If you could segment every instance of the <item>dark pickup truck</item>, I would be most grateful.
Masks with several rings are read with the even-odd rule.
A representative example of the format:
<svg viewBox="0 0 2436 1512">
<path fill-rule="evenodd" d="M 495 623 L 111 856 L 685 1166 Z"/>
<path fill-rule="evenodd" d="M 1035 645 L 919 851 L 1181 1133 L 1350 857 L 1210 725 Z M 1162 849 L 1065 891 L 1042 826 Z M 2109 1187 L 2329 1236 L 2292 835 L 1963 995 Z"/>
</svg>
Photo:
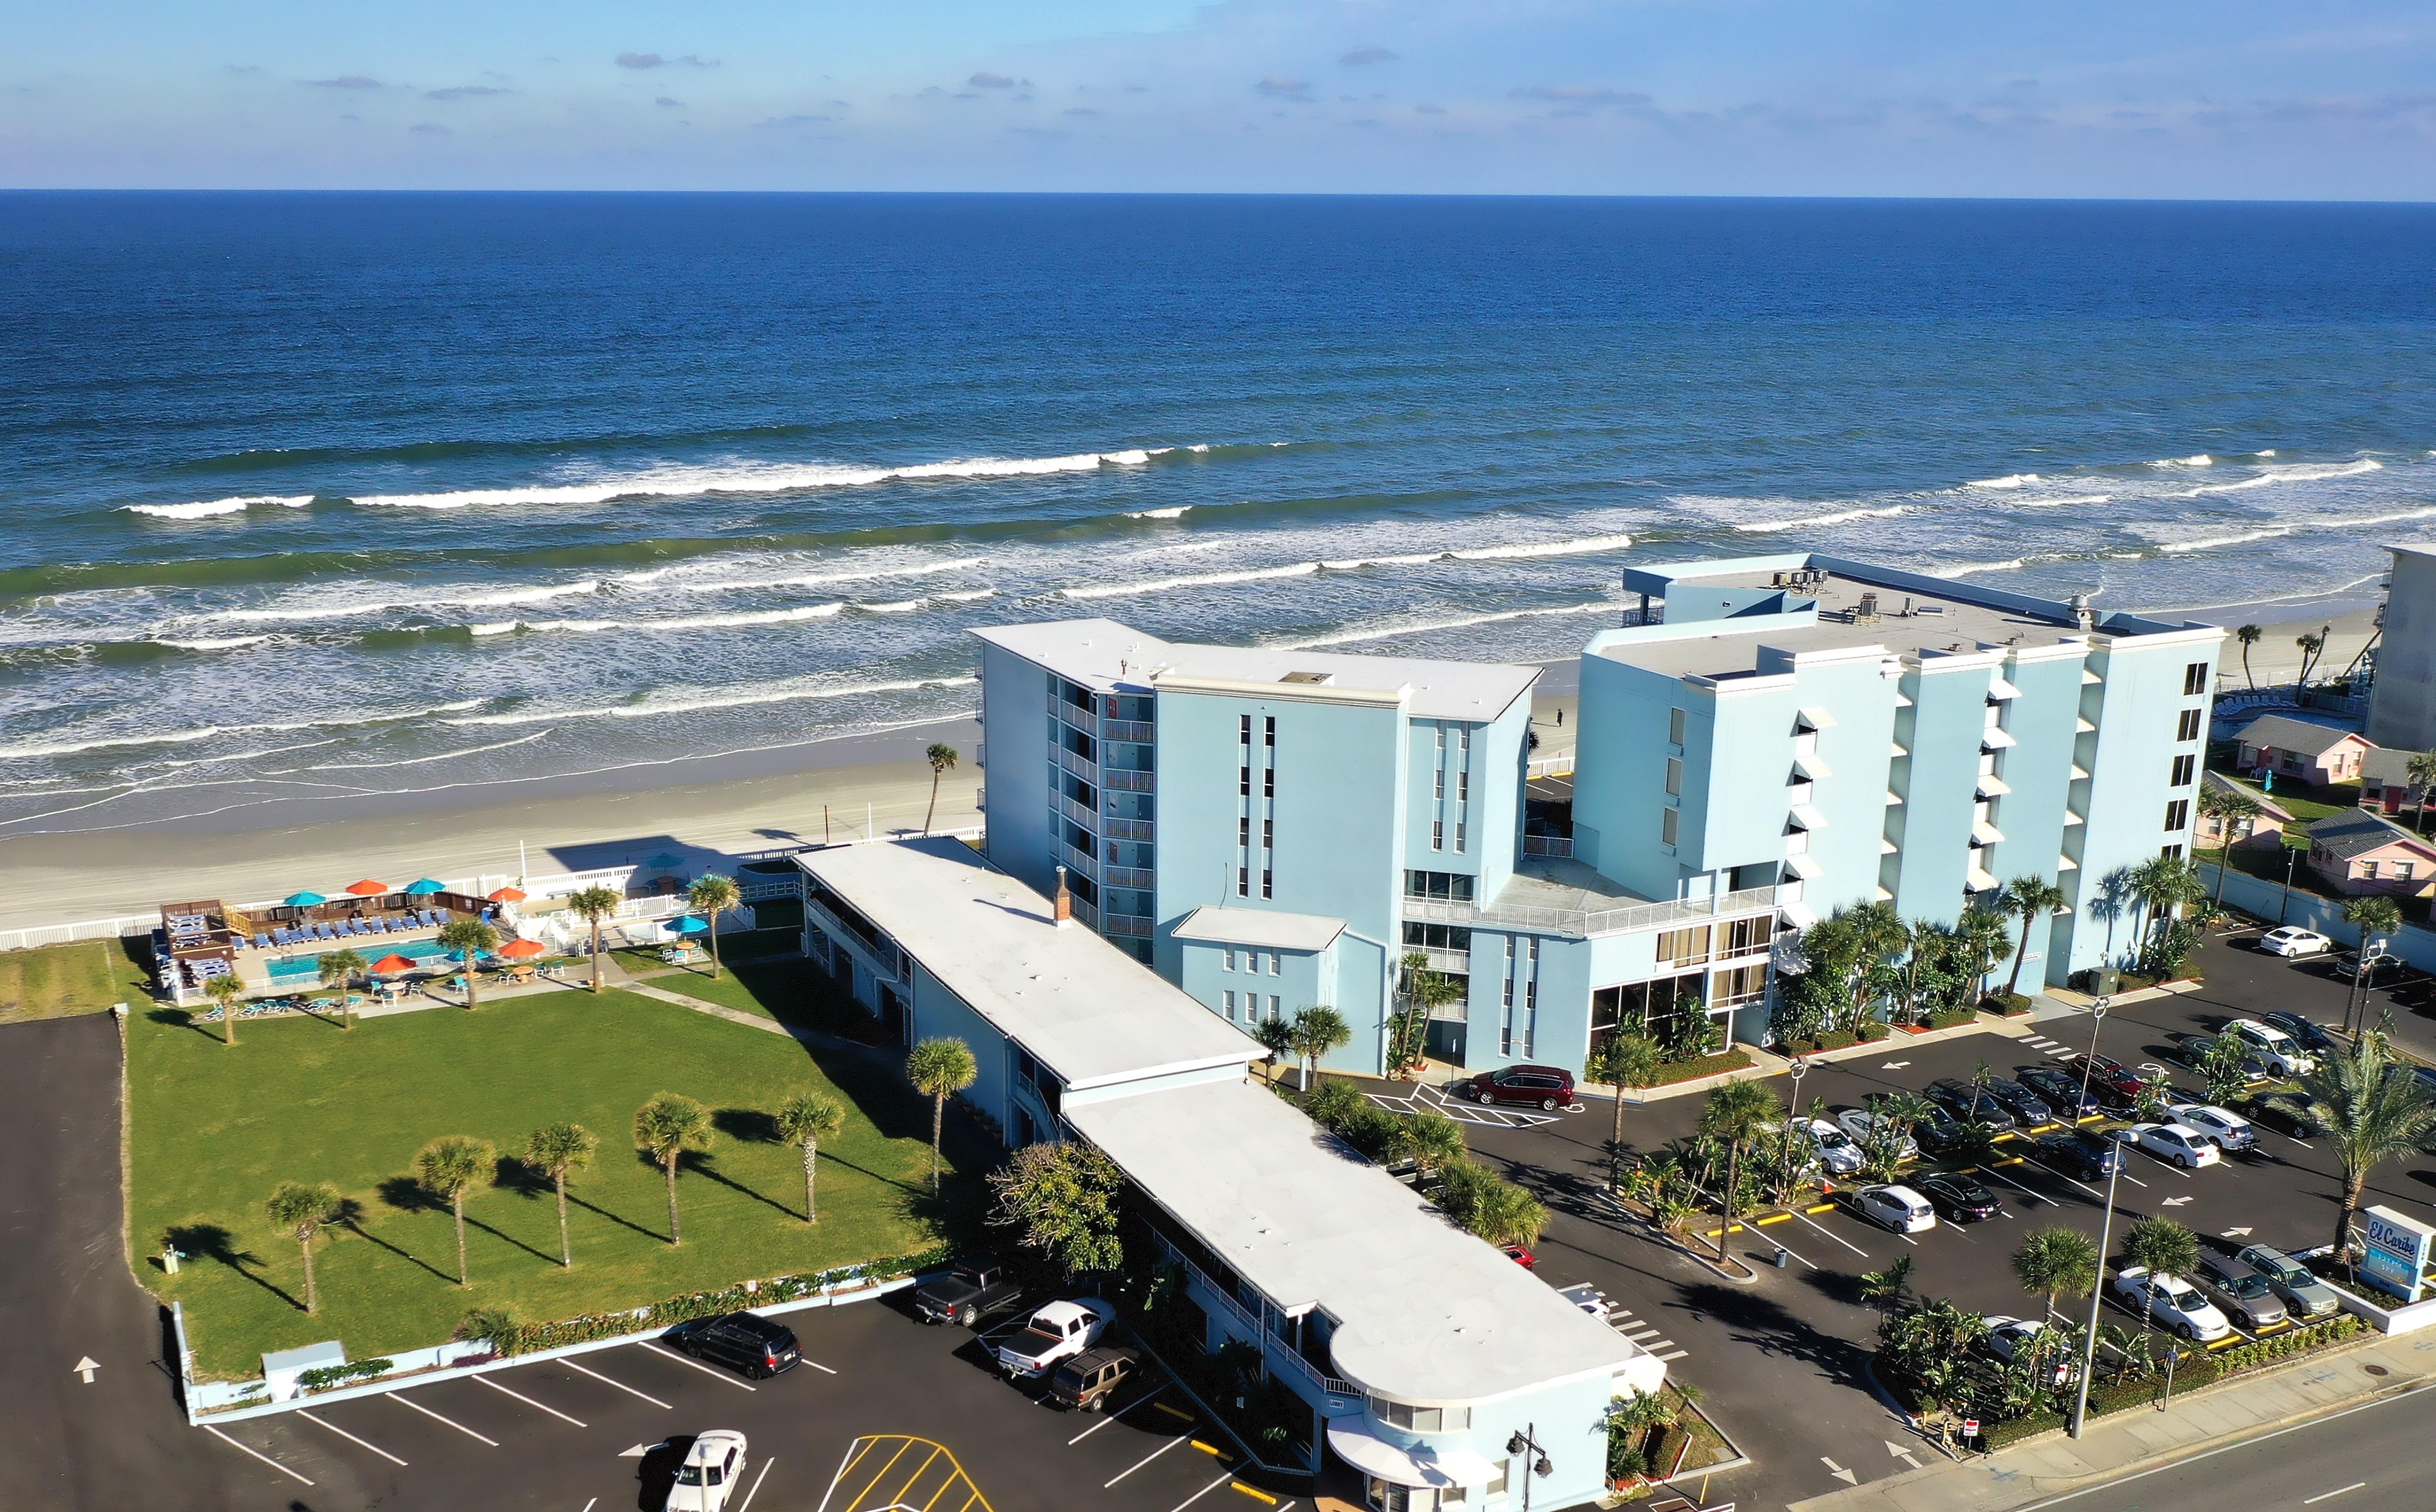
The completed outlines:
<svg viewBox="0 0 2436 1512">
<path fill-rule="evenodd" d="M 1012 1305 L 1021 1297 L 1023 1288 L 1008 1267 L 993 1255 L 977 1255 L 955 1261 L 949 1274 L 921 1285 L 913 1295 L 915 1313 L 929 1323 L 953 1322 L 970 1328 L 983 1316 Z"/>
</svg>

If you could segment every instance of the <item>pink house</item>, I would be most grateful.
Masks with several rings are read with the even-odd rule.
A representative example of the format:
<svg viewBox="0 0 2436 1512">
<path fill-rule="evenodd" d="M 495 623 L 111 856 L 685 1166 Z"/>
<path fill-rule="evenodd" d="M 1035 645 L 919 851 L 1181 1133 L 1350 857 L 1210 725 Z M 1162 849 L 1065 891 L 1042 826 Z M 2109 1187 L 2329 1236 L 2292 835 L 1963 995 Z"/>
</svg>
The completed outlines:
<svg viewBox="0 0 2436 1512">
<path fill-rule="evenodd" d="M 2374 748 L 2363 760 L 2360 771 L 2361 806 L 2388 814 L 2397 814 L 2420 803 L 2423 797 L 2436 794 L 2423 794 L 2420 786 L 2410 780 L 2410 766 L 2424 754 L 2401 748 Z"/>
<path fill-rule="evenodd" d="M 2419 897 L 2436 892 L 2436 845 L 2373 812 L 2363 809 L 2332 815 L 2309 826 L 2308 866 L 2342 895 Z"/>
<path fill-rule="evenodd" d="M 2244 771 L 2325 786 L 2356 780 L 2364 759 L 2375 747 L 2357 733 L 2282 715 L 2269 715 L 2256 720 L 2240 732 L 2237 766 Z"/>
</svg>

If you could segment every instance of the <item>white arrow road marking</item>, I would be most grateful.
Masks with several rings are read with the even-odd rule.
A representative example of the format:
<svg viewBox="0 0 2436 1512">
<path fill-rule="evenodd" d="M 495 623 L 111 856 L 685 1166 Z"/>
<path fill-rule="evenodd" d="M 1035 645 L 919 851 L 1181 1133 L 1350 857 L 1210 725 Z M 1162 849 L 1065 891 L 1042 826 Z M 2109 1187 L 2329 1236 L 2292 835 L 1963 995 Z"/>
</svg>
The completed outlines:
<svg viewBox="0 0 2436 1512">
<path fill-rule="evenodd" d="M 80 1375 L 83 1383 L 90 1384 L 94 1382 L 95 1373 L 99 1367 L 98 1364 L 89 1356 L 81 1356 L 77 1364 L 71 1367 L 72 1372 Z"/>
<path fill-rule="evenodd" d="M 661 1444 L 646 1445 L 638 1443 L 620 1452 L 619 1457 L 643 1457 L 655 1449 L 663 1447 Z"/>
<path fill-rule="evenodd" d="M 2253 1228 L 2249 1226 L 2231 1227 L 2221 1232 L 2220 1237 L 2247 1237 L 2253 1232 Z"/>
<path fill-rule="evenodd" d="M 2188 1204 L 2193 1198 L 2185 1196 L 2163 1199 L 2161 1206 L 2173 1207 Z"/>
<path fill-rule="evenodd" d="M 1881 1069 L 1889 1070 L 1905 1069 L 1911 1063 L 1907 1060 L 1898 1060 L 1885 1063 Z"/>
<path fill-rule="evenodd" d="M 1919 1461 L 1907 1448 L 1890 1441 L 1882 1440 L 1891 1456 L 1903 1459 L 1914 1469 L 1921 1468 Z"/>
<path fill-rule="evenodd" d="M 1849 1485 L 1857 1486 L 1857 1476 L 1854 1471 L 1842 1468 L 1831 1459 L 1821 1455 L 1821 1462 L 1827 1466 L 1832 1475 Z"/>
</svg>

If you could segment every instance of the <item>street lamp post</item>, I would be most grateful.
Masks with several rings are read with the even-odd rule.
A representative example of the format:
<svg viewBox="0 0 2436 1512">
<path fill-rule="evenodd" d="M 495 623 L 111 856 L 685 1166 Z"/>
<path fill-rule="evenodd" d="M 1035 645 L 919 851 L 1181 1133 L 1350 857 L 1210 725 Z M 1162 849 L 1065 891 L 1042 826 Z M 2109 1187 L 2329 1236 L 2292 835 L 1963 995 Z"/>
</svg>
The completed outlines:
<svg viewBox="0 0 2436 1512">
<path fill-rule="evenodd" d="M 2375 962 L 2382 958 L 2387 941 L 2382 938 L 2372 940 L 2363 932 L 2354 982 L 2347 996 L 2344 1033 L 2356 1035 L 2364 1025 L 2355 1026 L 2355 1015 L 2364 1019 L 2365 980 Z"/>
<path fill-rule="evenodd" d="M 2118 1177 L 2128 1157 L 2118 1144 L 2113 1151 L 2114 1161 L 2109 1175 L 2099 1243 L 2099 1270 L 2093 1290 L 2082 1360 L 2068 1435 L 2076 1440 L 2081 1435 L 2085 1420 L 2104 1284 L 2105 1257 L 2111 1239 L 2111 1226 Z"/>
<path fill-rule="evenodd" d="M 2089 1053 L 2084 1062 L 2084 1069 L 2079 1104 L 2074 1110 L 2074 1121 L 2077 1128 L 2089 1100 L 2089 1086 L 2098 1050 L 2098 1034 L 2103 1019 L 2111 1007 L 2111 995 L 2101 993 L 2092 1002 L 2093 1028 Z"/>
<path fill-rule="evenodd" d="M 1788 1135 L 1801 1116 L 1800 1085 L 1811 1067 L 1806 1056 L 1796 1054 L 1788 1060 L 1786 1069 L 1790 1083 L 1789 1106 L 1787 1114 Z M 1789 1199 L 1793 1187 L 1792 1153 L 1796 1147 L 1789 1138 L 1786 1142 L 1787 1157 L 1784 1191 Z M 1809 1132 L 1807 1124 L 1803 1122 L 1801 1127 L 1805 1138 L 1816 1138 Z"/>
<path fill-rule="evenodd" d="M 1509 1456 L 1531 1455 L 1531 1461 L 1523 1478 L 1522 1512 L 1530 1512 L 1531 1476 L 1546 1477 L 1552 1473 L 1553 1467 L 1543 1448 L 1536 1441 L 1536 1423 L 1531 1423 L 1523 1430 L 1510 1435 L 1505 1447 Z"/>
<path fill-rule="evenodd" d="M 2284 925 L 2287 921 L 2292 880 L 2297 861 L 2301 849 L 2288 843 L 2284 846 L 2288 856 L 2288 869 L 2279 904 L 2278 926 Z"/>
</svg>

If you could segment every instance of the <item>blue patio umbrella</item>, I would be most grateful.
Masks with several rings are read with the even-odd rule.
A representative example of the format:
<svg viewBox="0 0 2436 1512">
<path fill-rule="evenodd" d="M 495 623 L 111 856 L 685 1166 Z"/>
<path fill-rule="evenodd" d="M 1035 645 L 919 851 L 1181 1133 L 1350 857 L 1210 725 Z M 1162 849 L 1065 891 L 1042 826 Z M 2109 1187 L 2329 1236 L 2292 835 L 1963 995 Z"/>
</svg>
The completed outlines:
<svg viewBox="0 0 2436 1512">
<path fill-rule="evenodd" d="M 286 906 L 298 907 L 307 907 L 319 905 L 327 901 L 323 895 L 308 891 L 304 891 L 290 895 L 284 900 Z"/>
<path fill-rule="evenodd" d="M 671 927 L 680 934 L 688 935 L 705 932 L 709 928 L 707 921 L 697 916 L 689 915 L 683 915 L 671 921 Z"/>
<path fill-rule="evenodd" d="M 426 895 L 440 893 L 445 890 L 445 883 L 433 879 L 425 878 L 409 884 L 403 891 L 409 895 Z"/>
<path fill-rule="evenodd" d="M 664 852 L 650 859 L 645 864 L 654 868 L 676 867 L 684 864 L 684 859 L 671 853 Z"/>
</svg>

